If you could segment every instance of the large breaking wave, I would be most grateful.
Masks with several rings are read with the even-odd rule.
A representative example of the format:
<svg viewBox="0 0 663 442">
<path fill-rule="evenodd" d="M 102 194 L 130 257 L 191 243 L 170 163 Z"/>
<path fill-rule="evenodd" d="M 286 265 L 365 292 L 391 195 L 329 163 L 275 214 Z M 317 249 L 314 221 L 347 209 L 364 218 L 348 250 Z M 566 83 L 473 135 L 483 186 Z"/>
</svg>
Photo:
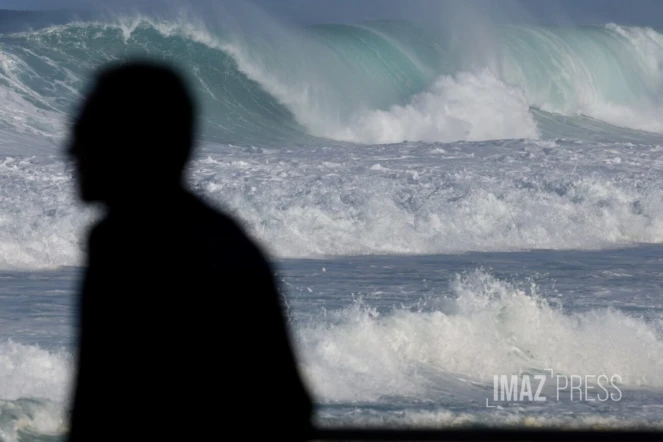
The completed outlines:
<svg viewBox="0 0 663 442">
<path fill-rule="evenodd" d="M 42 135 L 61 135 L 63 116 L 72 111 L 91 69 L 106 61 L 138 54 L 175 60 L 190 67 L 190 76 L 205 107 L 205 133 L 208 138 L 234 143 L 310 142 L 316 138 L 359 143 L 394 143 L 404 141 L 435 141 L 478 140 L 576 135 L 584 116 L 616 126 L 662 133 L 663 36 L 653 29 L 616 26 L 563 28 L 510 26 L 497 29 L 489 51 L 483 50 L 480 57 L 457 41 L 451 43 L 444 34 L 401 22 L 373 22 L 361 25 L 321 25 L 283 30 L 277 38 L 248 37 L 191 20 L 167 21 L 138 17 L 104 22 L 88 21 L 0 35 L 0 91 L 5 101 L 0 113 L 1 126 Z M 560 127 L 553 115 L 581 119 Z"/>
</svg>

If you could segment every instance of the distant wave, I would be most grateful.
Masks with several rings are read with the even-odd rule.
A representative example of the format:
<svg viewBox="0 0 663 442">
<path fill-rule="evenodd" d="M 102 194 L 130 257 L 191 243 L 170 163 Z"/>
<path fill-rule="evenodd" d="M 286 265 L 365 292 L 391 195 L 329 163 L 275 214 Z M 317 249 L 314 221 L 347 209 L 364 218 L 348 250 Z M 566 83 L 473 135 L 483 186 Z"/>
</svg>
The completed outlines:
<svg viewBox="0 0 663 442">
<path fill-rule="evenodd" d="M 91 69 L 108 60 L 136 54 L 173 59 L 185 65 L 205 108 L 204 134 L 209 138 L 231 143 L 309 143 L 321 139 L 372 144 L 411 141 L 433 141 L 480 140 L 574 135 L 584 116 L 615 126 L 657 133 L 663 132 L 663 36 L 652 29 L 616 26 L 569 28 L 505 27 L 496 30 L 494 48 L 477 62 L 470 49 L 411 24 L 396 22 L 374 22 L 362 25 L 322 25 L 286 30 L 279 40 L 244 37 L 185 20 L 175 22 L 136 17 L 105 22 L 81 21 L 30 31 L 0 34 L 0 94 L 3 98 L 0 127 L 43 136 L 62 136 L 64 116 L 73 110 Z M 573 117 L 572 125 L 550 125 L 551 115 Z"/>
</svg>

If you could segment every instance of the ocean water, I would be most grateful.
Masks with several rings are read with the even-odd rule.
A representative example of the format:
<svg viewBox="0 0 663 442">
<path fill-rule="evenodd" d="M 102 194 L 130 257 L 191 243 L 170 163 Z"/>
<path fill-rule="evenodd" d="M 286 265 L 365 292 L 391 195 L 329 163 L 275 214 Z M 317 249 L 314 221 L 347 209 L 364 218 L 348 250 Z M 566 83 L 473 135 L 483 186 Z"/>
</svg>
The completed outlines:
<svg viewBox="0 0 663 442">
<path fill-rule="evenodd" d="M 167 19 L 140 15 L 86 18 L 0 12 L 0 129 L 0 440 L 60 440 L 66 435 L 70 382 L 74 367 L 76 321 L 72 311 L 81 270 L 84 232 L 99 214 L 76 202 L 70 169 L 61 156 L 70 117 L 85 90 L 91 70 L 110 60 L 142 55 L 181 63 L 203 107 L 198 154 L 187 175 L 192 189 L 238 217 L 271 255 L 283 290 L 304 376 L 318 405 L 315 418 L 319 425 L 459 426 L 658 427 L 663 416 L 663 37 L 656 29 L 611 25 L 587 27 L 496 26 L 490 48 L 462 44 L 440 31 L 398 21 L 271 28 L 271 38 L 205 22 L 190 15 Z M 516 376 L 518 395 L 507 397 L 501 377 Z M 522 388 L 531 381 L 532 395 Z"/>
</svg>

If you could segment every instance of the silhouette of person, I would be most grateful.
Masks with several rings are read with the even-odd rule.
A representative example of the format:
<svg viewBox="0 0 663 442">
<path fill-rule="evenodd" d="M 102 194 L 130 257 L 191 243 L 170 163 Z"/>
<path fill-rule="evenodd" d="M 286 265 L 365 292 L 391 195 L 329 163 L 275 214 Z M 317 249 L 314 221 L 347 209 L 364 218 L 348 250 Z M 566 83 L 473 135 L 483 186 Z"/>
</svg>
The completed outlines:
<svg viewBox="0 0 663 442">
<path fill-rule="evenodd" d="M 208 440 L 224 435 L 239 435 L 243 439 L 306 440 L 309 434 L 312 405 L 297 368 L 272 271 L 260 249 L 248 237 L 235 221 L 210 207 L 184 186 L 183 173 L 194 145 L 196 107 L 179 73 L 165 65 L 139 61 L 111 66 L 101 71 L 75 122 L 68 153 L 74 160 L 80 198 L 86 203 L 100 203 L 107 208 L 104 218 L 93 227 L 88 239 L 87 267 L 79 300 L 80 325 L 78 363 L 69 438 L 72 442 L 101 440 Z"/>
</svg>

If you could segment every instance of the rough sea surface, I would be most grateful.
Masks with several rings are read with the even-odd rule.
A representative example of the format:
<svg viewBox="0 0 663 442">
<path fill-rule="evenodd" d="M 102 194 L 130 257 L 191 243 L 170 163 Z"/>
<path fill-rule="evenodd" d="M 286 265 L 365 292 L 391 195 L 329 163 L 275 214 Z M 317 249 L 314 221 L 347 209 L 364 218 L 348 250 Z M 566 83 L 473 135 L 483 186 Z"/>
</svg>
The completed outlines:
<svg viewBox="0 0 663 442">
<path fill-rule="evenodd" d="M 303 372 L 317 403 L 316 422 L 322 425 L 459 426 L 660 427 L 663 416 L 663 141 L 663 35 L 652 29 L 619 26 L 546 28 L 516 26 L 496 28 L 490 57 L 481 57 L 456 41 L 411 23 L 392 22 L 288 28 L 274 25 L 272 38 L 244 34 L 188 16 L 168 19 L 142 16 L 78 18 L 26 14 L 0 27 L 0 440 L 59 440 L 66 434 L 69 392 L 74 366 L 76 323 L 73 312 L 86 230 L 99 214 L 76 202 L 71 170 L 61 156 L 70 118 L 94 68 L 107 61 L 139 54 L 182 63 L 204 109 L 199 151 L 187 177 L 193 189 L 242 220 L 251 234 L 270 252 L 283 290 Z M 518 394 L 505 401 L 501 377 L 517 376 Z M 532 400 L 523 386 L 530 381 L 534 397 L 541 378 L 540 400 Z M 244 311 L 244 329 L 259 328 Z"/>
</svg>

